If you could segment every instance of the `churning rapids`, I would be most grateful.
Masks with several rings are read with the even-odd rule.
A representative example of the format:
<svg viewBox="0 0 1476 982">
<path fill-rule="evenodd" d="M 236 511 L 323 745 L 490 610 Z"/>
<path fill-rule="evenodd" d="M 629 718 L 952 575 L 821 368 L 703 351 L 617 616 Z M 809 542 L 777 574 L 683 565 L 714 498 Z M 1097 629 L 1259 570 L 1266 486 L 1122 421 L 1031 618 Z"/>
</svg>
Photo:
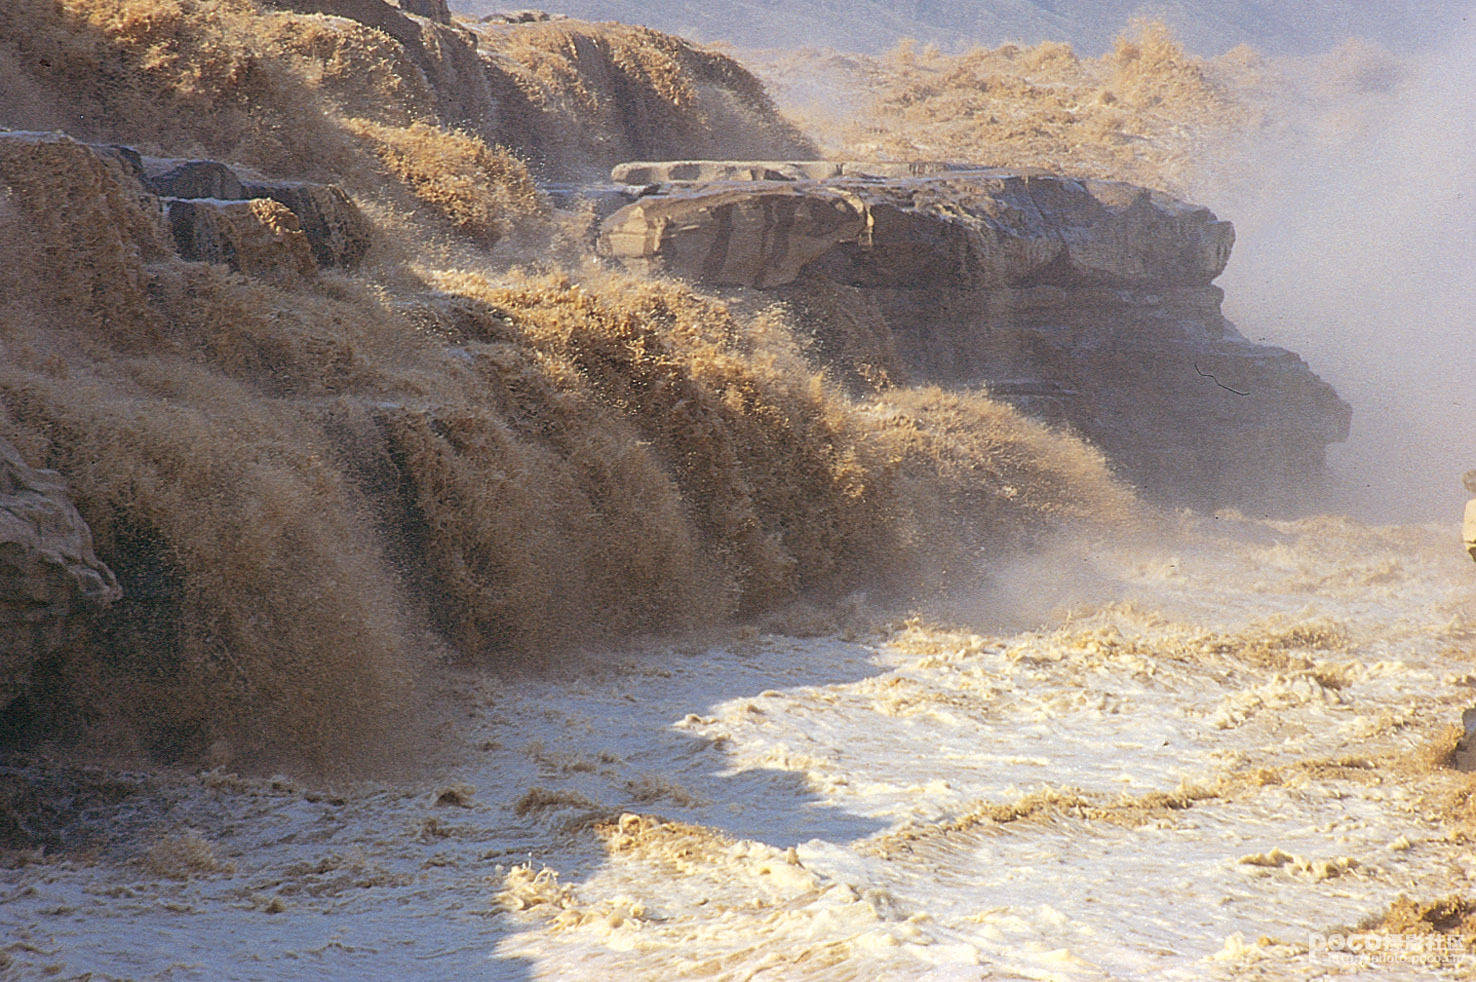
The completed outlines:
<svg viewBox="0 0 1476 982">
<path fill-rule="evenodd" d="M 1447 805 L 1467 775 L 1431 762 L 1433 748 L 1476 699 L 1476 574 L 1445 527 L 1367 527 L 1337 518 L 1268 523 L 1227 515 L 1189 520 L 1173 545 L 1095 545 L 996 576 L 996 592 L 937 621 L 868 622 L 861 604 L 838 633 L 810 638 L 746 631 L 717 643 L 615 654 L 534 679 L 457 678 L 450 751 L 429 780 L 322 789 L 219 772 L 97 773 L 32 762 L 30 776 L 73 797 L 91 846 L 0 870 L 0 939 L 15 971 L 187 978 L 286 977 L 660 979 L 1065 978 L 1459 974 L 1459 962 L 1329 962 L 1309 940 L 1379 916 L 1400 894 L 1431 899 L 1461 888 L 1476 862 Z"/>
</svg>

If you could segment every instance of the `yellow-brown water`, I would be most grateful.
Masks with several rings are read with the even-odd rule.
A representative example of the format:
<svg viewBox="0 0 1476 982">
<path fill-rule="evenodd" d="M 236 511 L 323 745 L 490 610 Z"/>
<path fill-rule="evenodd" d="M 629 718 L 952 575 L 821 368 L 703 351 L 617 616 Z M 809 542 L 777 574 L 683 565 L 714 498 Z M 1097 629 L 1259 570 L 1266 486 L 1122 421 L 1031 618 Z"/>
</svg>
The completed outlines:
<svg viewBox="0 0 1476 982">
<path fill-rule="evenodd" d="M 954 605 L 950 627 L 921 617 L 879 625 L 856 599 L 839 634 L 808 638 L 748 632 L 711 645 L 610 652 L 548 677 L 496 684 L 476 674 L 454 680 L 434 779 L 311 791 L 288 780 L 248 780 L 213 771 L 115 777 L 114 801 L 89 810 L 97 846 L 92 856 L 45 857 L 4 873 L 7 954 L 20 969 L 243 977 L 258 973 L 511 978 L 1040 978 L 1309 976 L 1344 970 L 1376 977 L 1455 976 L 1462 968 L 1448 944 L 1431 963 L 1334 961 L 1317 939 L 1379 917 L 1402 893 L 1423 901 L 1463 890 L 1470 871 L 1469 776 L 1441 764 L 1462 709 L 1476 702 L 1476 574 L 1443 526 L 1372 528 L 1333 518 L 1269 524 L 1225 515 L 1188 523 L 1168 546 L 1080 545 L 1040 561 L 1058 573 L 1026 596 L 998 569 L 994 590 Z"/>
<path fill-rule="evenodd" d="M 443 124 L 440 101 L 467 97 L 362 24 L 270 11 L 246 0 L 22 0 L 0 31 L 0 122 L 343 183 L 373 219 L 377 242 L 359 272 L 258 281 L 178 259 L 128 184 L 103 161 L 54 147 L 0 157 L 0 431 L 35 462 L 63 469 L 101 547 L 153 614 L 106 625 L 107 643 L 71 655 L 52 680 L 80 718 L 80 742 L 0 765 L 0 817 L 38 845 L 0 868 L 0 967 L 18 975 L 751 978 L 1179 977 L 1461 971 L 1458 961 L 1329 964 L 1317 940 L 1390 912 L 1385 927 L 1459 929 L 1422 915 L 1470 880 L 1471 783 L 1447 764 L 1461 710 L 1475 702 L 1472 570 L 1447 527 L 1374 529 L 1343 520 L 1188 519 L 1144 545 L 1146 517 L 1091 447 L 975 394 L 888 387 L 842 297 L 819 324 L 783 308 L 744 312 L 688 288 L 609 274 L 512 274 L 506 243 L 525 238 L 523 260 L 578 265 L 582 215 L 556 217 L 504 140 L 541 165 L 588 173 L 628 156 L 811 152 L 737 64 L 648 31 L 557 25 L 480 36 L 515 111 L 477 137 Z M 907 155 L 989 146 L 991 158 L 1205 188 L 1205 138 L 1231 138 L 1277 102 L 1252 96 L 1265 65 L 1246 51 L 1208 67 L 1153 29 L 1088 63 L 1059 45 L 887 62 L 885 101 Z M 429 776 L 325 787 L 252 775 L 272 763 L 329 771 L 409 735 Z M 891 622 L 852 590 L 876 580 L 955 588 L 947 603 Z M 1247 326 L 1304 340 L 1305 269 L 1271 265 L 1297 289 Z M 864 396 L 848 397 L 807 358 L 811 335 L 855 353 Z M 697 626 L 717 632 L 701 642 L 652 642 L 576 656 L 574 646 Z M 1416 304 L 1366 327 L 1386 369 Z M 1465 304 L 1447 249 L 1401 250 Z M 1408 168 L 1331 199 L 1361 217 Z M 1381 55 L 1354 51 L 1348 78 L 1382 100 Z M 1018 550 L 1074 522 L 1081 537 L 1024 560 Z M 1329 251 L 1316 228 L 1290 246 L 1298 258 Z M 1371 118 L 1338 96 L 1318 119 Z M 1450 433 L 1419 455 L 1449 470 Z M 1332 293 L 1347 294 L 1344 263 L 1329 263 Z M 1405 439 L 1396 490 L 1410 499 Z M 1133 524 L 1134 543 L 1095 541 Z M 738 610 L 764 629 L 722 626 Z"/>
</svg>

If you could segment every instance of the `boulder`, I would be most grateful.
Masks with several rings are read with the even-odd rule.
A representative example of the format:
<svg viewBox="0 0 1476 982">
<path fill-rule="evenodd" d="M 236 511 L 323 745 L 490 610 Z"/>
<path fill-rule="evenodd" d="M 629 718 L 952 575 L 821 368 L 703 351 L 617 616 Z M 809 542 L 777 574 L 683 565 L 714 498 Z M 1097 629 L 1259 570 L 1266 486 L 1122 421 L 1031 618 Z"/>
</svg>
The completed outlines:
<svg viewBox="0 0 1476 982">
<path fill-rule="evenodd" d="M 601 223 L 601 252 L 640 272 L 680 276 L 712 286 L 758 288 L 803 309 L 845 311 L 818 321 L 817 348 L 841 380 L 884 378 L 990 390 L 997 397 L 1087 437 L 1104 450 L 1122 474 L 1159 500 L 1210 506 L 1264 499 L 1268 492 L 1297 489 L 1321 469 L 1327 444 L 1347 438 L 1351 409 L 1291 351 L 1250 343 L 1221 314 L 1222 293 L 1212 283 L 1228 262 L 1235 230 L 1208 210 L 1141 187 L 1030 171 L 1012 172 L 952 164 L 678 161 L 621 165 L 612 174 L 617 182 L 654 181 Z M 835 323 L 852 323 L 859 343 L 833 336 Z"/>
<path fill-rule="evenodd" d="M 94 554 L 90 530 L 70 501 L 64 484 L 57 473 L 28 467 L 14 447 L 0 439 L 0 707 L 7 705 L 25 689 L 35 663 L 71 643 L 92 614 L 121 595 L 113 574 Z"/>
<path fill-rule="evenodd" d="M 184 199 L 164 199 L 168 222 L 181 257 L 192 260 L 226 264 L 241 273 L 267 279 L 280 279 L 315 275 L 319 269 L 311 247 L 294 212 L 278 202 L 265 198 L 227 201 L 214 198 Z"/>
</svg>

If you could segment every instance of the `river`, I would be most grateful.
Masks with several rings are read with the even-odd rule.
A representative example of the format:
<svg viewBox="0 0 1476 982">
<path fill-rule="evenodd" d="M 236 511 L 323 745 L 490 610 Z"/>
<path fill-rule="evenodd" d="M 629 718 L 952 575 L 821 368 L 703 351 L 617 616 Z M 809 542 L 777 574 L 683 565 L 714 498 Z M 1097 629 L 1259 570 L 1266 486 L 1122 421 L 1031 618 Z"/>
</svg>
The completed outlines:
<svg viewBox="0 0 1476 982">
<path fill-rule="evenodd" d="M 74 811 L 71 846 L 0 868 L 0 951 L 16 975 L 191 978 L 824 979 L 1455 977 L 1468 970 L 1449 938 L 1395 939 L 1359 931 L 1400 895 L 1429 900 L 1465 889 L 1476 862 L 1458 804 L 1471 779 L 1437 759 L 1476 690 L 1476 572 L 1446 526 L 1373 527 L 1331 517 L 1284 521 L 1173 516 L 1174 534 L 1154 541 L 1080 543 L 990 572 L 988 587 L 913 616 L 879 615 L 857 596 L 840 618 L 793 616 L 708 639 L 590 655 L 529 677 L 450 669 L 423 777 L 313 787 L 295 780 L 206 771 L 81 768 L 31 759 L 23 775 Z"/>
</svg>

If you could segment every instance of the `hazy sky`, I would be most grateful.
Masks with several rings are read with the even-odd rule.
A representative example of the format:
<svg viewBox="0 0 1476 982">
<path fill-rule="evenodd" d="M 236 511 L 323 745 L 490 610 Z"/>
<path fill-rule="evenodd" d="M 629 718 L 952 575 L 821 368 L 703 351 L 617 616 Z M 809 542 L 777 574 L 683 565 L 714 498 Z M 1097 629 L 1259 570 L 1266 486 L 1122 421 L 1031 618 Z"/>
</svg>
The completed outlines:
<svg viewBox="0 0 1476 982">
<path fill-rule="evenodd" d="M 1297 350 L 1355 406 L 1350 442 L 1331 451 L 1334 469 L 1351 491 L 1344 504 L 1371 517 L 1454 520 L 1464 495 L 1460 474 L 1476 466 L 1476 133 L 1476 25 L 1467 25 L 1446 47 L 1417 61 L 1419 74 L 1372 113 L 1372 124 L 1333 138 L 1268 141 L 1253 165 L 1261 169 L 1253 190 L 1206 202 L 1236 222 L 1238 237 L 1230 267 L 1220 281 L 1227 294 L 1226 312 L 1252 340 L 1269 340 Z"/>
<path fill-rule="evenodd" d="M 1213 55 L 1244 41 L 1271 52 L 1306 52 L 1325 49 L 1352 35 L 1400 48 L 1423 45 L 1448 36 L 1471 5 L 1467 0 L 729 0 L 696 4 L 685 0 L 543 0 L 541 8 L 587 19 L 644 24 L 703 41 L 725 41 L 747 47 L 833 46 L 845 50 L 877 51 L 889 48 L 906 35 L 949 49 L 1019 41 L 1068 40 L 1086 54 L 1105 50 L 1134 14 L 1161 16 L 1171 24 L 1191 49 Z M 476 16 L 513 6 L 496 0 L 452 0 L 452 8 Z"/>
</svg>

